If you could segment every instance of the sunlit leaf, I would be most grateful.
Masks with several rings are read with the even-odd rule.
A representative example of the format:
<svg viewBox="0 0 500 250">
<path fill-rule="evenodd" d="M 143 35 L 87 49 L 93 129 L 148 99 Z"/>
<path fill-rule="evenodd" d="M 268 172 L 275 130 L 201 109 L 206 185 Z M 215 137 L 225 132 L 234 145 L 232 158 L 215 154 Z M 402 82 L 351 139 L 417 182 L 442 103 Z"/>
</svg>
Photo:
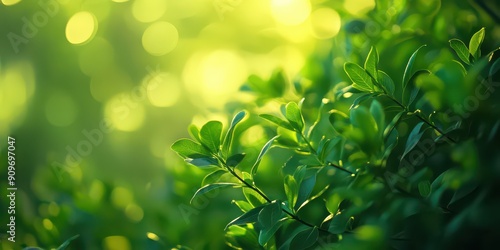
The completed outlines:
<svg viewBox="0 0 500 250">
<path fill-rule="evenodd" d="M 403 88 L 403 90 L 407 88 L 406 87 L 412 74 L 411 72 L 412 72 L 413 65 L 417 55 L 420 49 L 426 46 L 427 45 L 423 45 L 420 47 L 411 55 L 404 71 L 402 82 Z"/>
<path fill-rule="evenodd" d="M 278 117 L 268 114 L 261 114 L 259 116 L 271 122 L 272 122 L 281 127 L 294 131 L 294 128 L 286 121 Z"/>
<path fill-rule="evenodd" d="M 231 148 L 232 139 L 236 125 L 243 120 L 246 115 L 246 113 L 245 111 L 241 111 L 237 113 L 233 118 L 226 134 L 224 138 L 223 145 L 223 152 L 226 154 L 230 153 L 229 152 L 230 146 Z"/>
<path fill-rule="evenodd" d="M 279 137 L 278 136 L 274 136 L 276 137 L 271 138 L 262 148 L 253 166 L 252 165 L 251 174 L 254 175 L 255 175 L 258 169 L 258 167 L 262 159 L 262 158 L 271 147 L 274 140 L 275 140 Z"/>
<path fill-rule="evenodd" d="M 302 116 L 302 114 L 298 105 L 294 102 L 289 102 L 286 106 L 286 118 L 294 129 L 299 132 L 303 131 L 304 127 L 304 120 Z"/>
<path fill-rule="evenodd" d="M 464 43 L 460 40 L 458 39 L 452 39 L 449 41 L 451 47 L 456 53 L 460 59 L 464 62 L 469 65 L 470 63 L 470 58 L 469 60 L 470 54 L 470 53 L 468 49 Z"/>
<path fill-rule="evenodd" d="M 229 157 L 226 162 L 227 166 L 231 167 L 235 167 L 236 166 L 243 160 L 246 155 L 245 153 L 237 153 L 239 154 L 235 154 Z"/>
<path fill-rule="evenodd" d="M 201 143 L 201 141 L 199 133 L 200 133 L 199 129 L 196 125 L 192 124 L 190 126 L 189 124 L 188 131 L 189 133 L 192 138 L 196 140 L 196 141 Z"/>
<path fill-rule="evenodd" d="M 298 184 L 294 177 L 290 175 L 286 175 L 284 181 L 284 185 L 285 193 L 287 197 L 288 203 L 290 207 L 290 208 L 294 208 L 295 205 L 297 201 L 299 189 Z"/>
<path fill-rule="evenodd" d="M 395 89 L 395 85 L 391 77 L 384 72 L 380 70 L 378 70 L 378 80 L 380 84 L 387 92 L 387 94 L 392 95 L 394 94 Z"/>
<path fill-rule="evenodd" d="M 349 109 L 357 108 L 363 101 L 367 100 L 375 95 L 372 93 L 363 93 L 355 99 Z"/>
<path fill-rule="evenodd" d="M 242 200 L 237 200 L 239 201 L 233 200 L 232 203 L 236 205 L 241 210 L 245 213 L 253 209 L 254 208 L 249 202 Z"/>
<path fill-rule="evenodd" d="M 365 62 L 364 67 L 367 73 L 371 75 L 371 77 L 372 77 L 377 80 L 378 76 L 377 71 L 378 73 L 377 67 L 379 60 L 379 56 L 376 48 L 372 46 L 368 54 Z"/>
<path fill-rule="evenodd" d="M 222 123 L 218 121 L 209 121 L 203 126 L 202 127 L 200 131 L 200 136 L 201 142 L 211 150 L 211 152 L 216 153 L 219 151 L 221 142 Z"/>
<path fill-rule="evenodd" d="M 213 183 L 217 182 L 221 177 L 223 174 L 227 173 L 227 171 L 222 169 L 218 169 L 206 175 L 202 181 L 202 186 L 204 186 Z"/>
<path fill-rule="evenodd" d="M 348 62 L 344 64 L 344 69 L 347 74 L 353 83 L 352 86 L 357 89 L 364 92 L 373 92 L 374 88 L 374 86 L 370 77 L 362 67 L 354 63 L 352 63 Z"/>
<path fill-rule="evenodd" d="M 200 168 L 206 168 L 216 166 L 218 166 L 218 160 L 212 157 L 202 157 L 200 158 L 186 158 L 185 161 L 190 164 L 191 164 Z"/>
<path fill-rule="evenodd" d="M 208 184 L 204 186 L 197 190 L 193 196 L 190 201 L 190 203 L 198 196 L 202 195 L 213 190 L 229 187 L 239 187 L 242 185 L 235 183 L 211 183 L 213 184 Z"/>
<path fill-rule="evenodd" d="M 240 216 L 236 218 L 226 225 L 225 230 L 226 230 L 232 225 L 243 225 L 249 223 L 254 223 L 258 221 L 259 214 L 263 208 L 264 208 L 269 205 L 264 205 L 262 206 L 256 207 L 252 209 Z"/>
<path fill-rule="evenodd" d="M 211 155 L 211 153 L 201 145 L 198 143 L 188 139 L 181 139 L 175 142 L 174 142 L 170 149 L 174 150 L 177 153 L 184 158 L 193 158 L 206 157 Z"/>
<path fill-rule="evenodd" d="M 485 28 L 483 27 L 471 37 L 469 44 L 469 51 L 470 53 L 476 60 L 480 58 L 481 54 L 481 52 L 480 47 L 483 42 L 485 35 Z"/>
</svg>

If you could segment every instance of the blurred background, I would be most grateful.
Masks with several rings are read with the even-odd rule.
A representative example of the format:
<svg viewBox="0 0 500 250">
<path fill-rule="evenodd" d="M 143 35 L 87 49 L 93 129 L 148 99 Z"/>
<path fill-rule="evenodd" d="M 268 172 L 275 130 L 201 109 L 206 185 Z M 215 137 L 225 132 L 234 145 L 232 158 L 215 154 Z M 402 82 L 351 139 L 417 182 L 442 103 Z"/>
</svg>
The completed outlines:
<svg viewBox="0 0 500 250">
<path fill-rule="evenodd" d="M 231 202 L 234 192 L 220 193 L 194 204 L 189 203 L 205 172 L 186 165 L 169 147 L 177 139 L 188 136 L 187 126 L 213 119 L 227 121 L 237 109 L 255 100 L 255 95 L 240 90 L 250 74 L 267 80 L 276 69 L 282 69 L 287 79 L 293 80 L 300 76 L 302 89 L 291 93 L 291 99 L 327 90 L 346 79 L 341 66 L 347 61 L 361 62 L 372 45 L 379 49 L 382 69 L 399 77 L 410 53 L 424 43 L 435 49 L 427 52 L 421 64 L 439 66 L 439 62 L 455 56 L 448 48 L 448 39 L 455 37 L 467 41 L 475 31 L 486 26 L 485 52 L 500 42 L 499 10 L 496 1 L 375 0 L 186 0 L 182 1 L 164 0 L 0 0 L 0 119 L 1 183 L 1 249 L 18 249 L 22 246 L 56 247 L 73 235 L 81 235 L 70 245 L 70 249 L 165 249 L 181 245 L 196 249 L 221 249 L 225 248 L 223 227 L 240 212 Z M 6 136 L 16 138 L 16 244 L 6 241 L 7 205 Z M 248 144 L 261 144 L 262 131 L 254 129 L 251 135 L 241 138 Z"/>
</svg>

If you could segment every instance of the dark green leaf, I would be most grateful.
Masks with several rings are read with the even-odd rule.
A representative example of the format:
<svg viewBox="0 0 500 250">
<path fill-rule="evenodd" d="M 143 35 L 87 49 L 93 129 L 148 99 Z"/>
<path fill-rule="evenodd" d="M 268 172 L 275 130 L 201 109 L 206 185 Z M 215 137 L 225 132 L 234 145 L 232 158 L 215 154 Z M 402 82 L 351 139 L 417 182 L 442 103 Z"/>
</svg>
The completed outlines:
<svg viewBox="0 0 500 250">
<path fill-rule="evenodd" d="M 291 209 L 293 209 L 297 201 L 299 189 L 298 184 L 294 177 L 290 175 L 286 175 L 284 181 L 284 185 L 285 193 L 287 197 L 288 203 Z"/>
<path fill-rule="evenodd" d="M 294 131 L 294 128 L 286 121 L 278 117 L 268 114 L 261 114 L 259 116 L 271 122 L 272 122 L 281 127 Z"/>
<path fill-rule="evenodd" d="M 295 204 L 295 209 L 298 210 L 309 197 L 314 188 L 314 187 L 316 183 L 316 174 L 314 174 L 309 177 L 307 177 L 301 181 L 296 205 Z"/>
<path fill-rule="evenodd" d="M 188 139 L 181 139 L 175 142 L 172 144 L 171 149 L 178 153 L 178 154 L 184 158 L 193 158 L 206 157 L 211 155 L 210 152 L 201 145 L 198 143 Z"/>
<path fill-rule="evenodd" d="M 204 186 L 197 190 L 193 196 L 190 201 L 190 203 L 198 196 L 206 193 L 213 190 L 221 188 L 230 187 L 238 187 L 242 185 L 235 183 L 214 183 L 212 184 L 208 184 Z"/>
<path fill-rule="evenodd" d="M 345 232 L 346 228 L 350 218 L 346 213 L 337 213 L 333 218 L 330 223 L 328 231 L 331 233 L 336 234 L 340 234 Z"/>
<path fill-rule="evenodd" d="M 431 191 L 431 183 L 428 181 L 421 181 L 423 182 L 419 182 L 418 187 L 419 192 L 422 197 L 428 197 L 430 195 Z"/>
<path fill-rule="evenodd" d="M 456 190 L 453 196 L 448 205 L 449 206 L 462 199 L 473 192 L 477 189 L 479 185 L 475 183 L 468 183 L 463 185 L 457 190 Z"/>
<path fill-rule="evenodd" d="M 260 212 L 258 217 L 258 221 L 261 226 L 265 228 L 265 227 L 269 227 L 268 228 L 272 226 L 282 218 L 283 214 L 280 203 L 279 201 L 274 201 L 276 202 L 271 203 L 263 208 Z"/>
<path fill-rule="evenodd" d="M 383 158 L 386 159 L 387 159 L 392 151 L 396 146 L 398 142 L 399 138 L 399 134 L 397 130 L 398 129 L 393 129 L 387 137 L 387 139 L 385 143 L 385 149 Z"/>
<path fill-rule="evenodd" d="M 493 77 L 500 69 L 500 58 L 497 58 L 490 68 L 489 72 L 488 77 Z"/>
<path fill-rule="evenodd" d="M 318 228 L 314 227 L 306 230 L 302 231 L 295 236 L 291 242 L 290 246 L 293 246 L 293 249 L 307 249 L 315 244 L 319 236 L 319 233 Z"/>
<path fill-rule="evenodd" d="M 66 249 L 66 248 L 71 242 L 72 241 L 79 237 L 79 235 L 76 235 L 68 239 L 56 249 L 58 250 L 62 250 Z"/>
<path fill-rule="evenodd" d="M 365 62 L 364 67 L 367 73 L 371 75 L 373 78 L 374 79 L 378 80 L 377 78 L 378 76 L 377 71 L 377 67 L 379 60 L 379 56 L 376 48 L 372 46 L 369 52 Z"/>
<path fill-rule="evenodd" d="M 378 80 L 381 86 L 384 87 L 387 93 L 388 94 L 392 96 L 394 93 L 395 89 L 395 85 L 391 77 L 384 72 L 380 70 L 378 72 Z"/>
<path fill-rule="evenodd" d="M 410 57 L 405 69 L 403 76 L 402 82 L 403 86 L 403 90 L 405 89 L 410 77 L 414 62 L 417 54 L 420 49 L 426 46 L 427 45 L 423 45 L 417 49 Z"/>
<path fill-rule="evenodd" d="M 426 70 L 418 70 L 411 76 L 408 82 L 409 86 L 407 84 L 407 86 L 403 91 L 403 104 L 407 105 L 408 106 L 414 101 L 416 97 L 419 92 L 419 88 L 415 83 L 418 77 L 423 77 L 423 75 L 430 75 L 431 73 L 430 71 Z"/>
<path fill-rule="evenodd" d="M 272 138 L 267 142 L 266 143 L 261 150 L 256 160 L 256 161 L 252 167 L 251 172 L 252 175 L 255 175 L 257 171 L 262 158 L 271 147 L 274 140 L 275 140 L 279 137 L 277 136 L 276 136 Z"/>
<path fill-rule="evenodd" d="M 253 189 L 244 187 L 243 189 L 243 193 L 246 199 L 253 207 L 257 207 L 267 203 L 267 201 L 259 194 L 254 190 Z"/>
<path fill-rule="evenodd" d="M 244 153 L 238 153 L 233 155 L 228 158 L 226 164 L 230 167 L 234 167 L 238 165 L 244 158 L 247 155 Z"/>
<path fill-rule="evenodd" d="M 218 166 L 218 160 L 212 157 L 203 157 L 201 158 L 186 158 L 185 161 L 190 164 L 191 164 L 200 168 L 206 168 L 211 167 Z"/>
<path fill-rule="evenodd" d="M 282 219 L 281 219 L 274 224 L 270 227 L 265 227 L 261 229 L 258 240 L 260 245 L 263 246 L 269 241 L 276 232 L 283 224 L 286 219 L 286 218 Z"/>
<path fill-rule="evenodd" d="M 243 225 L 249 223 L 254 223 L 258 221 L 259 214 L 264 207 L 268 206 L 269 205 L 265 205 L 257 207 L 256 207 L 252 209 L 240 216 L 231 221 L 229 224 L 227 224 L 224 230 L 226 230 L 232 225 Z"/>
<path fill-rule="evenodd" d="M 347 74 L 353 83 L 352 86 L 353 87 L 361 91 L 366 92 L 373 92 L 374 88 L 374 86 L 370 77 L 366 71 L 360 66 L 354 63 L 349 62 L 344 64 L 344 69 Z"/>
<path fill-rule="evenodd" d="M 200 138 L 202 143 L 210 149 L 212 153 L 216 153 L 218 152 L 220 148 L 221 138 L 222 127 L 222 123 L 218 121 L 209 121 L 201 128 L 200 133 Z"/>
<path fill-rule="evenodd" d="M 470 53 L 468 49 L 464 43 L 461 40 L 457 39 L 452 39 L 449 41 L 451 47 L 456 53 L 460 59 L 468 65 L 470 64 L 470 58 L 469 60 L 470 54 Z"/>
<path fill-rule="evenodd" d="M 206 186 L 205 185 L 217 182 L 223 174 L 228 173 L 227 171 L 222 169 L 217 169 L 219 170 L 216 170 L 211 173 L 206 175 L 202 181 L 202 186 Z"/>
<path fill-rule="evenodd" d="M 385 129 L 385 114 L 382 106 L 378 101 L 374 100 L 373 100 L 370 107 L 370 112 L 372 115 L 377 125 L 377 130 L 380 132 L 378 133 L 382 133 L 383 129 Z"/>
<path fill-rule="evenodd" d="M 364 93 L 362 94 L 356 98 L 352 104 L 349 109 L 357 108 L 362 102 L 370 98 L 371 97 L 373 97 L 373 93 Z"/>
<path fill-rule="evenodd" d="M 481 55 L 480 47 L 484 39 L 485 35 L 485 28 L 483 27 L 471 37 L 469 44 L 469 51 L 472 56 L 477 60 Z"/>
<path fill-rule="evenodd" d="M 223 151 L 226 155 L 230 152 L 229 151 L 232 141 L 232 139 L 236 125 L 243 120 L 246 115 L 246 112 L 244 111 L 240 111 L 234 116 L 232 120 L 228 130 L 225 136 L 223 143 Z"/>
<path fill-rule="evenodd" d="M 286 111 L 285 116 L 286 118 L 289 122 L 292 127 L 298 132 L 299 132 L 303 131 L 304 127 L 304 120 L 301 113 L 299 106 L 294 102 L 289 102 L 286 106 Z"/>
<path fill-rule="evenodd" d="M 423 127 L 424 122 L 420 122 L 415 126 L 409 135 L 406 143 L 405 150 L 401 158 L 402 159 L 417 145 L 424 132 L 420 132 L 422 125 Z"/>
</svg>

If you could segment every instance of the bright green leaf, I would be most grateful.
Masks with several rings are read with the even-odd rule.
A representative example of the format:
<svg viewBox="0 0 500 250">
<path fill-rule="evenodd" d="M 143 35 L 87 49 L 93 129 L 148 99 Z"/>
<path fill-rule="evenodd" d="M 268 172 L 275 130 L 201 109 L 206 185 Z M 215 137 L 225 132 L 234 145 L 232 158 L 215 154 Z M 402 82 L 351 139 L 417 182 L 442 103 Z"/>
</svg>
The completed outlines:
<svg viewBox="0 0 500 250">
<path fill-rule="evenodd" d="M 377 71 L 377 67 L 379 60 L 379 56 L 376 48 L 372 46 L 369 52 L 365 62 L 364 67 L 367 73 L 371 75 L 372 77 L 378 81 L 377 77 L 378 77 Z"/>
<path fill-rule="evenodd" d="M 262 159 L 262 158 L 271 147 L 274 140 L 275 140 L 279 137 L 278 136 L 274 136 L 276 137 L 271 138 L 262 148 L 256 160 L 256 161 L 252 167 L 251 171 L 252 175 L 255 175 L 258 169 L 258 167 Z"/>
<path fill-rule="evenodd" d="M 259 116 L 273 123 L 274 123 L 279 126 L 287 129 L 290 130 L 294 131 L 294 128 L 286 121 L 278 117 L 268 114 L 261 114 Z"/>
<path fill-rule="evenodd" d="M 292 208 L 293 209 L 297 201 L 299 189 L 298 184 L 294 177 L 290 175 L 286 175 L 284 181 L 284 185 L 285 193 L 287 197 L 288 202 L 291 209 Z"/>
<path fill-rule="evenodd" d="M 202 143 L 210 149 L 213 154 L 218 153 L 220 146 L 221 141 L 222 123 L 218 121 L 209 121 L 201 128 L 200 133 L 200 138 Z"/>
<path fill-rule="evenodd" d="M 263 208 L 264 208 L 269 205 L 265 205 L 257 207 L 256 207 L 252 209 L 240 216 L 236 218 L 226 225 L 225 229 L 223 230 L 227 230 L 231 225 L 243 225 L 249 223 L 254 223 L 258 221 L 259 214 Z"/>
<path fill-rule="evenodd" d="M 245 213 L 253 209 L 254 208 L 249 202 L 242 200 L 237 200 L 239 201 L 233 200 L 232 203 L 236 205 L 241 210 Z"/>
<path fill-rule="evenodd" d="M 211 184 L 208 184 L 204 186 L 197 190 L 191 199 L 190 202 L 191 203 L 197 196 L 202 195 L 213 190 L 220 189 L 218 188 L 233 187 L 239 187 L 242 185 L 235 183 L 215 183 Z"/>
<path fill-rule="evenodd" d="M 406 113 L 406 111 L 401 111 L 395 115 L 392 120 L 386 127 L 384 131 L 384 137 L 386 138 L 392 131 L 396 126 L 400 119 L 401 119 L 402 115 Z"/>
<path fill-rule="evenodd" d="M 378 72 L 378 80 L 381 86 L 386 89 L 387 94 L 391 95 L 391 97 L 394 93 L 395 89 L 395 85 L 391 77 L 386 73 L 380 70 Z"/>
<path fill-rule="evenodd" d="M 211 167 L 218 166 L 218 160 L 212 157 L 203 157 L 201 158 L 186 158 L 185 161 L 190 164 L 191 164 L 200 168 L 206 168 Z"/>
<path fill-rule="evenodd" d="M 410 78 L 410 75 L 412 75 L 411 70 L 412 72 L 413 65 L 417 55 L 420 49 L 426 46 L 427 45 L 423 45 L 417 49 L 410 57 L 405 69 L 402 80 L 403 90 L 407 88 L 406 87 Z"/>
<path fill-rule="evenodd" d="M 452 39 L 449 41 L 451 47 L 456 53 L 460 59 L 468 65 L 470 64 L 470 58 L 469 60 L 470 54 L 470 53 L 468 49 L 464 43 L 461 40 L 457 39 Z"/>
<path fill-rule="evenodd" d="M 286 106 L 286 111 L 285 116 L 286 118 L 289 122 L 292 127 L 298 132 L 299 132 L 303 131 L 304 127 L 304 120 L 299 107 L 296 102 L 289 102 Z"/>
<path fill-rule="evenodd" d="M 211 155 L 210 152 L 201 145 L 198 143 L 188 139 L 180 139 L 172 144 L 171 149 L 173 150 L 177 153 L 184 158 L 193 158 L 206 157 Z"/>
<path fill-rule="evenodd" d="M 360 66 L 354 63 L 349 62 L 344 64 L 344 69 L 347 74 L 353 83 L 352 86 L 353 87 L 361 91 L 366 92 L 373 92 L 374 90 L 374 86 L 370 77 L 366 71 Z"/>
<path fill-rule="evenodd" d="M 221 178 L 223 174 L 228 173 L 226 170 L 222 169 L 218 169 L 206 175 L 202 181 L 202 186 L 203 186 L 210 184 L 215 183 Z"/>
<path fill-rule="evenodd" d="M 237 153 L 239 154 L 235 154 L 229 157 L 226 162 L 227 166 L 231 167 L 235 167 L 236 166 L 243 160 L 246 155 L 245 153 Z"/>
<path fill-rule="evenodd" d="M 230 152 L 229 151 L 232 141 L 232 139 L 236 125 L 243 120 L 246 115 L 246 113 L 245 111 L 241 111 L 237 113 L 233 118 L 226 134 L 224 138 L 223 145 L 223 151 L 226 155 Z"/>
<path fill-rule="evenodd" d="M 372 115 L 377 125 L 377 130 L 381 133 L 385 127 L 385 114 L 382 106 L 378 101 L 374 100 L 373 100 L 370 107 L 370 112 Z"/>
<path fill-rule="evenodd" d="M 477 60 L 481 55 L 480 47 L 484 39 L 485 35 L 485 28 L 483 27 L 471 37 L 469 44 L 469 51 L 472 56 Z"/>
<path fill-rule="evenodd" d="M 189 124 L 188 131 L 189 133 L 192 138 L 196 140 L 196 141 L 201 143 L 201 141 L 199 133 L 200 132 L 198 127 L 196 125 L 192 124 L 190 126 Z"/>
</svg>

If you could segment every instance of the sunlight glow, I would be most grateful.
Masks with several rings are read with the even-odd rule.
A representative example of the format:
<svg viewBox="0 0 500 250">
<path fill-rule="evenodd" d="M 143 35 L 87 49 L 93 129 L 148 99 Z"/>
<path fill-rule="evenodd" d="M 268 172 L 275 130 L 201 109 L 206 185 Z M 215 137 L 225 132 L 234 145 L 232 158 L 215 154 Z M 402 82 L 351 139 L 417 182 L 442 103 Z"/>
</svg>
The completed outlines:
<svg viewBox="0 0 500 250">
<path fill-rule="evenodd" d="M 126 94 L 119 94 L 112 98 L 108 101 L 105 107 L 105 117 L 108 118 L 112 126 L 119 130 L 124 131 L 134 131 L 141 127 L 144 121 L 145 115 L 145 110 L 142 103 L 140 99 L 135 99 L 131 96 Z"/>
<path fill-rule="evenodd" d="M 309 15 L 311 10 L 311 6 L 309 0 L 271 0 L 271 8 L 272 14 L 275 20 L 280 23 L 285 25 L 292 26 L 297 25 L 303 23 L 307 19 Z"/>
<path fill-rule="evenodd" d="M 375 1 L 373 0 L 345 0 L 344 3 L 344 7 L 350 14 L 355 15 L 363 15 L 374 8 L 375 6 Z"/>
<path fill-rule="evenodd" d="M 21 0 L 1 0 L 1 1 L 4 5 L 9 6 L 19 3 Z"/>
<path fill-rule="evenodd" d="M 148 27 L 144 32 L 142 38 L 142 44 L 145 50 L 150 54 L 156 56 L 161 56 L 166 54 L 172 51 L 177 45 L 179 38 L 178 32 L 175 26 L 170 23 L 166 22 L 156 22 Z"/>
<path fill-rule="evenodd" d="M 339 14 L 335 10 L 328 8 L 321 8 L 314 11 L 311 16 L 311 23 L 313 34 L 316 38 L 323 39 L 327 39 L 335 36 L 339 33 L 341 26 L 341 19 Z"/>
<path fill-rule="evenodd" d="M 131 249 L 131 245 L 129 241 L 126 237 L 122 236 L 109 236 L 103 239 L 103 249 L 108 250 L 129 250 Z"/>
<path fill-rule="evenodd" d="M 66 28 L 66 37 L 68 41 L 72 44 L 82 44 L 92 39 L 95 34 L 97 30 L 97 20 L 93 14 L 89 12 L 83 11 L 75 14 L 71 17 L 67 23 Z"/>
<path fill-rule="evenodd" d="M 167 9 L 167 1 L 161 0 L 137 0 L 133 2 L 132 9 L 132 13 L 135 19 L 139 21 L 144 23 L 151 22 L 155 21 L 162 17 Z"/>
</svg>

